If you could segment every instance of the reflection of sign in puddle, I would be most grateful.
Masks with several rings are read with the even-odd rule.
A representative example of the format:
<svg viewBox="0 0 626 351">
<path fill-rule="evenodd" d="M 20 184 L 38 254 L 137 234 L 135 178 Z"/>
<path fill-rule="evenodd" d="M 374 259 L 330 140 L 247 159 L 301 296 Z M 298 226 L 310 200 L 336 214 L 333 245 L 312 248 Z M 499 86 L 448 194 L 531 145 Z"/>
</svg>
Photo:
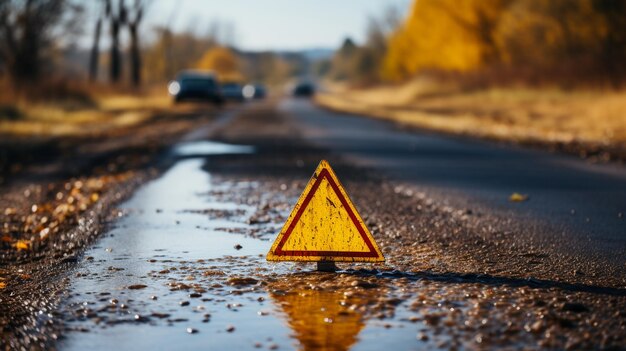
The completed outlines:
<svg viewBox="0 0 626 351">
<path fill-rule="evenodd" d="M 279 292 L 270 294 L 275 303 L 282 309 L 287 316 L 288 323 L 304 350 L 348 350 L 357 340 L 357 336 L 365 324 L 365 318 L 355 309 L 350 309 L 351 304 L 362 305 L 366 302 L 352 297 L 348 303 L 343 292 L 294 289 L 287 293 Z"/>
</svg>

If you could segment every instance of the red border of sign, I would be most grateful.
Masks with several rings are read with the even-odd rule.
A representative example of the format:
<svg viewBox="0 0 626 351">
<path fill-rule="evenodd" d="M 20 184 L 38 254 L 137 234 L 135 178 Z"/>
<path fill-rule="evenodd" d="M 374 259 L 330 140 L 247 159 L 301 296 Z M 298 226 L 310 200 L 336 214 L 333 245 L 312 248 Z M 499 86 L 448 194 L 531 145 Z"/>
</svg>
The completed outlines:
<svg viewBox="0 0 626 351">
<path fill-rule="evenodd" d="M 275 256 L 305 256 L 338 257 L 379 257 L 379 256 L 368 236 L 365 232 L 362 225 L 357 218 L 352 209 L 343 195 L 339 187 L 331 176 L 328 170 L 324 168 L 319 174 L 317 178 L 297 212 L 276 248 L 274 252 Z M 324 178 L 326 178 L 329 183 L 339 198 L 342 204 L 347 211 L 350 218 L 358 230 L 361 236 L 370 250 L 370 252 L 340 251 L 312 251 L 290 250 L 282 250 L 282 248 L 294 229 L 304 211 Z"/>
</svg>

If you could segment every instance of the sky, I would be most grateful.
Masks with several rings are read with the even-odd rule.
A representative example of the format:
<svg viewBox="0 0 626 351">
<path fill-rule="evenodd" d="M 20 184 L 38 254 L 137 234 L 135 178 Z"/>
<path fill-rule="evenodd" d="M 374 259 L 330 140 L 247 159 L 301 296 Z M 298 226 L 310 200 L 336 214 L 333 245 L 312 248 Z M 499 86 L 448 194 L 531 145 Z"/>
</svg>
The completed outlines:
<svg viewBox="0 0 626 351">
<path fill-rule="evenodd" d="M 360 43 L 364 39 L 368 16 L 381 16 L 387 7 L 394 6 L 406 13 L 410 6 L 412 0 L 220 0 L 158 0 L 152 2 L 145 18 L 144 28 L 171 23 L 171 28 L 176 31 L 190 30 L 200 34 L 208 33 L 213 22 L 222 23 L 222 28 L 233 28 L 233 30 L 222 30 L 226 37 L 232 38 L 233 44 L 244 50 L 296 50 L 314 48 L 336 48 L 348 36 Z"/>
</svg>

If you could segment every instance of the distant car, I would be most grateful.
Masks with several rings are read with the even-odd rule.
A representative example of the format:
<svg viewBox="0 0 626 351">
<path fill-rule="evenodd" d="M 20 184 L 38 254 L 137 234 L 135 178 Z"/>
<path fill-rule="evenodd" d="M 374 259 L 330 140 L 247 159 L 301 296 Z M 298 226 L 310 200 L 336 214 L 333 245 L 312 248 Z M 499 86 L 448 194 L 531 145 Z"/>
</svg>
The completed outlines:
<svg viewBox="0 0 626 351">
<path fill-rule="evenodd" d="M 311 97 L 314 95 L 315 91 L 315 87 L 312 83 L 308 82 L 299 82 L 294 87 L 292 92 L 293 96 L 298 97 Z"/>
<path fill-rule="evenodd" d="M 242 91 L 245 98 L 248 99 L 262 99 L 266 97 L 266 88 L 261 84 L 246 84 L 248 85 L 244 86 Z"/>
<path fill-rule="evenodd" d="M 221 92 L 224 99 L 232 101 L 242 102 L 244 99 L 243 88 L 241 84 L 234 82 L 226 82 L 221 85 Z"/>
<path fill-rule="evenodd" d="M 253 87 L 255 87 L 255 91 L 254 96 L 255 99 L 263 99 L 265 98 L 267 94 L 267 90 L 265 86 L 261 84 L 257 84 Z"/>
<path fill-rule="evenodd" d="M 168 85 L 168 92 L 174 98 L 175 102 L 181 102 L 185 100 L 208 101 L 218 105 L 223 103 L 224 99 L 221 93 L 218 81 L 214 74 L 204 71 L 182 71 L 176 76 L 175 80 L 170 82 Z"/>
</svg>

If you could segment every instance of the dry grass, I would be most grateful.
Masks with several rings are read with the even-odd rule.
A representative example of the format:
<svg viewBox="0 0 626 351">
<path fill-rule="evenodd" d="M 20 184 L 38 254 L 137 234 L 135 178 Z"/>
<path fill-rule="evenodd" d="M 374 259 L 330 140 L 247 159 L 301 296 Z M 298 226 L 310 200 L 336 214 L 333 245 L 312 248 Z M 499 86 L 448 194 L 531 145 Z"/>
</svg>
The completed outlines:
<svg viewBox="0 0 626 351">
<path fill-rule="evenodd" d="M 158 111 L 172 108 L 171 100 L 162 89 L 152 89 L 139 93 L 132 93 L 125 91 L 104 90 L 96 88 L 84 88 L 80 87 L 69 93 L 63 92 L 61 96 L 34 97 L 27 97 L 15 95 L 4 95 L 0 101 L 0 134 L 18 136 L 73 136 L 97 133 L 105 133 L 118 128 L 123 128 L 144 122 Z"/>
<path fill-rule="evenodd" d="M 401 86 L 392 86 L 353 90 L 340 86 L 331 86 L 331 93 L 319 95 L 315 100 L 322 105 L 337 110 L 379 117 L 396 121 L 403 124 L 452 133 L 499 139 L 508 141 L 531 142 L 588 143 L 614 146 L 626 143 L 626 92 L 602 91 L 577 91 L 569 92 L 553 89 L 494 88 L 485 90 L 465 91 L 452 84 L 444 84 L 425 79 L 419 79 Z"/>
</svg>

